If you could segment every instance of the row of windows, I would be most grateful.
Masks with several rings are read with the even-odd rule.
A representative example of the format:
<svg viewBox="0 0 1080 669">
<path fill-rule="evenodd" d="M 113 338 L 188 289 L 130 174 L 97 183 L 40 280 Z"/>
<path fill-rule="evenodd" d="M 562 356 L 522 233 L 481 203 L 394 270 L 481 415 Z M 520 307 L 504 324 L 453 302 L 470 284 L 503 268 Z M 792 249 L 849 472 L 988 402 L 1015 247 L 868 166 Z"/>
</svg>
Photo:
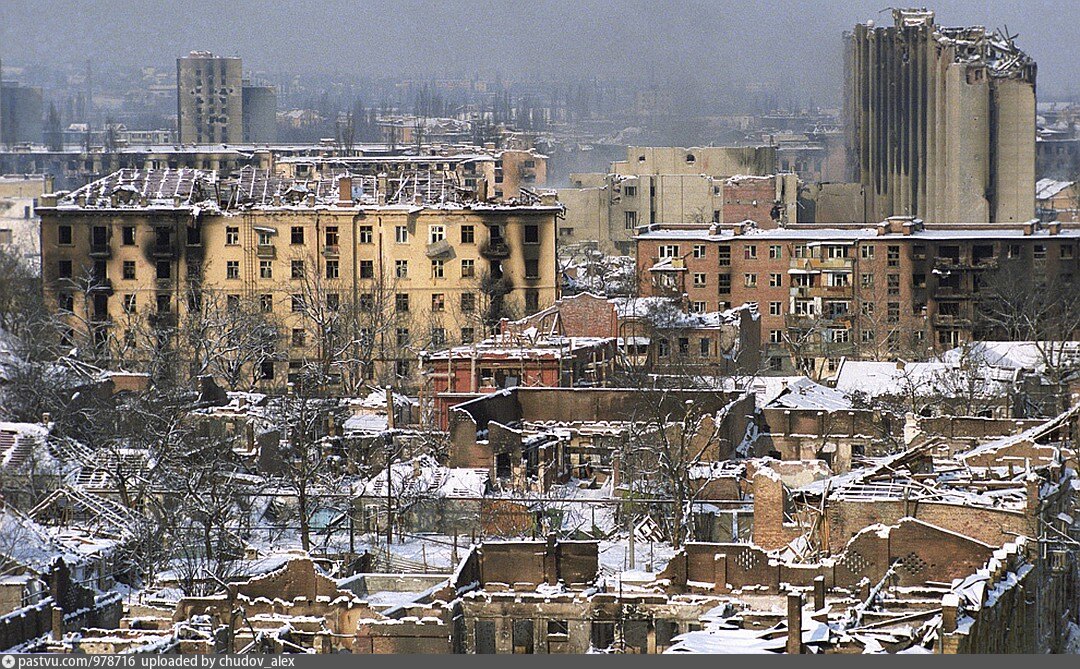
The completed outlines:
<svg viewBox="0 0 1080 669">
<path fill-rule="evenodd" d="M 852 245 L 822 244 L 820 252 L 815 254 L 813 246 L 798 244 L 792 247 L 792 258 L 845 259 L 851 257 Z M 677 258 L 682 257 L 680 244 L 663 244 L 658 246 L 658 258 Z M 896 267 L 900 266 L 901 252 L 901 245 L 887 245 L 886 250 L 887 267 Z M 724 266 L 730 265 L 731 257 L 731 245 L 718 245 L 717 250 L 719 265 Z M 1011 259 L 1023 257 L 1024 246 L 1019 244 L 1009 244 L 1004 249 L 1005 256 Z M 876 247 L 872 245 L 860 245 L 859 254 L 862 260 L 874 260 L 876 256 Z M 1062 243 L 1059 247 L 1059 258 L 1064 259 L 1073 259 L 1075 255 L 1074 245 Z M 1031 246 L 1033 258 L 1039 259 L 1048 258 L 1048 247 L 1044 244 L 1035 244 Z M 758 248 L 756 244 L 743 245 L 744 260 L 758 260 Z M 707 257 L 707 244 L 693 244 L 691 252 L 693 258 L 702 259 Z M 783 245 L 768 245 L 768 255 L 769 259 L 783 259 Z M 959 259 L 959 247 L 939 247 L 938 252 L 942 257 L 947 258 L 954 252 Z M 914 259 L 926 259 L 926 248 L 918 245 L 913 248 Z M 984 257 L 992 257 L 991 252 Z"/>
<path fill-rule="evenodd" d="M 433 244 L 447 240 L 447 227 L 442 224 L 430 224 L 428 228 L 428 243 Z M 357 229 L 357 244 L 374 244 L 374 228 L 370 225 L 359 225 Z M 340 229 L 336 226 L 327 226 L 324 231 L 324 245 L 330 247 L 335 247 L 340 245 Z M 540 244 L 540 225 L 524 225 L 524 244 Z M 474 244 L 476 240 L 475 226 L 471 224 L 460 225 L 460 244 Z M 410 243 L 410 234 L 407 225 L 396 225 L 394 229 L 394 242 L 400 244 Z M 290 244 L 301 245 L 305 244 L 305 228 L 301 226 L 292 226 L 290 232 Z M 226 245 L 240 245 L 240 228 L 236 226 L 226 226 Z M 259 230 L 257 234 L 257 243 L 261 246 L 272 245 L 275 232 L 268 230 Z M 494 239 L 502 239 L 501 226 L 493 226 L 490 230 L 490 236 Z"/>
<path fill-rule="evenodd" d="M 700 338 L 697 343 L 696 352 L 699 357 L 711 357 L 713 354 L 713 349 L 712 340 L 708 338 Z M 657 353 L 659 357 L 664 358 L 669 357 L 671 353 L 671 341 L 665 338 L 659 338 L 657 341 Z M 689 355 L 691 350 L 690 338 L 686 337 L 680 337 L 676 341 L 678 355 Z"/>
<path fill-rule="evenodd" d="M 460 311 L 464 313 L 474 313 L 477 308 L 476 293 L 461 293 L 460 298 Z M 128 293 L 121 296 L 121 303 L 123 311 L 128 314 L 133 314 L 138 312 L 137 295 Z M 290 310 L 297 313 L 306 312 L 307 302 L 303 294 L 292 294 L 290 298 Z M 368 312 L 375 310 L 375 296 L 369 293 L 359 294 L 358 306 L 361 311 Z M 410 311 L 410 296 L 406 293 L 397 293 L 395 297 L 395 311 L 406 312 Z M 274 296 L 270 294 L 260 294 L 258 300 L 260 310 L 265 313 L 272 313 L 274 309 Z M 431 295 L 431 311 L 442 312 L 446 310 L 446 294 L 437 293 Z M 59 307 L 66 311 L 74 311 L 74 294 L 64 292 L 58 295 Z M 341 309 L 340 293 L 329 293 L 325 295 L 327 308 L 334 310 Z M 226 306 L 230 309 L 240 309 L 241 295 L 229 293 L 226 297 Z M 158 295 L 155 302 L 159 312 L 170 310 L 168 299 L 169 295 Z M 199 302 L 193 293 L 189 306 L 193 309 L 199 308 Z"/>
<path fill-rule="evenodd" d="M 73 225 L 60 225 L 57 229 L 57 244 L 65 246 L 73 245 Z M 357 229 L 357 244 L 374 244 L 373 225 L 360 225 Z M 446 239 L 446 226 L 432 223 L 429 227 L 428 243 L 436 243 Z M 334 247 L 339 246 L 340 234 L 338 226 L 327 226 L 324 231 L 325 246 Z M 539 225 L 524 225 L 524 244 L 540 244 Z M 460 244 L 475 244 L 475 226 L 470 224 L 460 225 Z M 236 226 L 225 226 L 225 245 L 240 245 L 240 228 Z M 306 235 L 304 226 L 292 226 L 290 232 L 290 242 L 294 245 L 304 245 Z M 135 226 L 121 226 L 122 245 L 135 246 Z M 257 243 L 260 247 L 273 245 L 275 232 L 268 230 L 257 230 Z M 406 244 L 410 241 L 408 226 L 400 225 L 394 228 L 395 243 Z M 94 244 L 106 244 L 107 232 L 106 226 L 94 226 Z M 189 228 L 188 244 L 198 244 L 199 228 Z M 496 226 L 491 229 L 491 238 L 502 238 L 501 230 Z"/>
</svg>

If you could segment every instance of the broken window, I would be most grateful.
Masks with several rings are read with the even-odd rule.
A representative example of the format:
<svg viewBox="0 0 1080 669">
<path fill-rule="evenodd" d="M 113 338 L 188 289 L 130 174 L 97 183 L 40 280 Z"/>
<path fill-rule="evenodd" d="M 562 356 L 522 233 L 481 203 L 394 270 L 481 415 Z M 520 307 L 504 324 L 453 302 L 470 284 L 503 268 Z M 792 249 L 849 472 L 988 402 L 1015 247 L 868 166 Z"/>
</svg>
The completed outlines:
<svg viewBox="0 0 1080 669">
<path fill-rule="evenodd" d="M 512 621 L 512 642 L 514 654 L 531 654 L 534 652 L 533 637 L 533 620 L 529 619 Z"/>
<path fill-rule="evenodd" d="M 500 453 L 496 455 L 496 478 L 510 478 L 512 474 L 511 457 L 509 453 Z"/>
<path fill-rule="evenodd" d="M 489 620 L 477 620 L 474 626 L 475 644 L 474 648 L 476 654 L 496 654 L 495 621 Z"/>
<path fill-rule="evenodd" d="M 594 649 L 605 649 L 609 648 L 614 644 L 615 636 L 615 622 L 610 622 L 594 621 L 591 625 L 591 644 Z"/>
</svg>

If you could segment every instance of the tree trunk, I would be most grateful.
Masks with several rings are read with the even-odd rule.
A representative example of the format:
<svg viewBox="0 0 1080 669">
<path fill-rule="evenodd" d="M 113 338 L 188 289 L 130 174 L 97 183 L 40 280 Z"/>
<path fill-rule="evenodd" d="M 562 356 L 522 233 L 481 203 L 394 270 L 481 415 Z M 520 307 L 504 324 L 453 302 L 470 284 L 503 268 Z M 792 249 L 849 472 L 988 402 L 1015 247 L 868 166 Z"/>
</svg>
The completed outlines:
<svg viewBox="0 0 1080 669">
<path fill-rule="evenodd" d="M 302 483 L 299 487 L 298 494 L 298 501 L 300 521 L 300 530 L 302 547 L 304 551 L 310 550 L 310 534 L 307 493 L 306 485 Z"/>
</svg>

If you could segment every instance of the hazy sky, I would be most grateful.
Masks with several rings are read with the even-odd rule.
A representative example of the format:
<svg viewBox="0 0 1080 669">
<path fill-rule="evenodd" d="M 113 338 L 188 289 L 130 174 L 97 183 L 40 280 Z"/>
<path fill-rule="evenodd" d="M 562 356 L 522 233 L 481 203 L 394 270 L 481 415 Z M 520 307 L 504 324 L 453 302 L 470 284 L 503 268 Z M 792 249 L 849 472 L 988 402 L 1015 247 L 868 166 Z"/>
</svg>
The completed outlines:
<svg viewBox="0 0 1080 669">
<path fill-rule="evenodd" d="M 243 56 L 246 69 L 335 72 L 359 75 L 444 75 L 481 73 L 548 77 L 633 75 L 733 82 L 761 80 L 773 86 L 814 87 L 835 92 L 840 84 L 840 34 L 859 20 L 890 21 L 884 0 L 803 1 L 779 0 L 542 0 L 497 2 L 490 0 L 169 0 L 0 0 L 0 56 L 15 61 L 83 61 L 88 57 L 120 64 L 166 64 L 195 48 Z M 1027 0 L 1017 1 L 941 0 L 933 5 L 940 23 L 954 25 L 982 24 L 1021 33 L 1018 44 L 1039 61 L 1040 89 L 1045 95 L 1080 92 L 1080 60 L 1075 53 L 1080 40 L 1080 3 L 1075 0 Z"/>
</svg>

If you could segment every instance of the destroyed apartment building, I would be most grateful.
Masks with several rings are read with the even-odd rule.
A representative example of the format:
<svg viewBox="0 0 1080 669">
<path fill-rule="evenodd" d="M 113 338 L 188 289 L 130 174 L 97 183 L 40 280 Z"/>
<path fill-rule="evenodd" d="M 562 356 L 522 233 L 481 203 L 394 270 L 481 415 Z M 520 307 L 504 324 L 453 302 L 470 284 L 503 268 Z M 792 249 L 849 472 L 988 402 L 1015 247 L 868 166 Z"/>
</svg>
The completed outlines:
<svg viewBox="0 0 1080 669">
<path fill-rule="evenodd" d="M 370 380 L 415 384 L 418 351 L 457 342 L 478 341 L 507 314 L 535 311 L 551 304 L 556 297 L 555 218 L 561 210 L 552 193 L 510 203 L 486 202 L 473 191 L 405 175 L 400 184 L 341 171 L 325 177 L 286 179 L 262 169 L 245 167 L 233 176 L 192 169 L 122 170 L 73 192 L 42 199 L 43 276 L 49 305 L 67 314 L 71 342 L 92 346 L 103 358 L 127 365 L 148 365 L 177 333 L 224 319 L 222 338 L 245 336 L 242 358 L 233 350 L 187 352 L 184 367 L 207 368 L 231 390 L 279 389 L 315 370 L 331 384 L 354 388 Z"/>
</svg>

